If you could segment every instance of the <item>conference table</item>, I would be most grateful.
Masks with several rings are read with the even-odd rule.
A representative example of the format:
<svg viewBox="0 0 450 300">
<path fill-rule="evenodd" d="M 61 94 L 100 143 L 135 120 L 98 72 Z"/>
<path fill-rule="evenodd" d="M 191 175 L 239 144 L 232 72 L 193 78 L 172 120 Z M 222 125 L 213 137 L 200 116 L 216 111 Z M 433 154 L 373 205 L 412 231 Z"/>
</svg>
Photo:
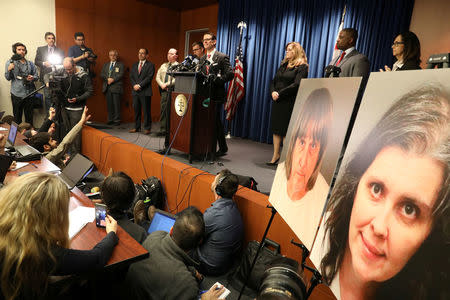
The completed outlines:
<svg viewBox="0 0 450 300">
<path fill-rule="evenodd" d="M 115 247 L 111 256 L 105 268 L 113 268 L 130 264 L 137 261 L 147 258 L 149 255 L 147 250 L 135 240 L 124 230 L 119 225 L 116 233 L 119 239 L 118 243 Z M 71 249 L 86 250 L 91 249 L 106 236 L 106 232 L 104 228 L 100 228 L 95 225 L 95 221 L 87 223 L 71 240 Z M 4 183 L 6 185 L 25 172 L 34 172 L 38 171 L 45 172 L 55 172 L 60 169 L 43 156 L 41 160 L 32 161 L 27 165 L 15 171 L 9 171 L 6 176 Z M 70 197 L 69 212 L 80 206 L 89 207 L 94 207 L 93 203 L 79 188 L 75 187 L 71 190 Z M 18 132 L 15 145 L 26 145 L 25 137 Z M 7 130 L 0 131 L 0 134 L 7 136 L 9 127 L 6 123 L 0 125 Z"/>
</svg>

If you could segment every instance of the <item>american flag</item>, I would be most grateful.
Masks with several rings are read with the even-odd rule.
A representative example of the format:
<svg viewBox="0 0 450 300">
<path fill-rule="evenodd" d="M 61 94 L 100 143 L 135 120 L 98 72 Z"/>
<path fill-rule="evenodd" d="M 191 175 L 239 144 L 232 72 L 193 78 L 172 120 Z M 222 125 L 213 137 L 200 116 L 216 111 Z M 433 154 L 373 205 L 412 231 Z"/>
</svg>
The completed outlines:
<svg viewBox="0 0 450 300">
<path fill-rule="evenodd" d="M 332 61 L 336 61 L 339 56 L 340 56 L 341 52 L 342 51 L 337 48 L 337 43 L 338 35 L 336 38 Z M 343 29 L 345 15 L 346 13 L 346 6 L 345 4 L 341 18 L 341 20 L 340 25 L 338 30 L 338 34 L 339 36 L 339 32 Z"/>
<path fill-rule="evenodd" d="M 234 76 L 233 80 L 230 82 L 227 94 L 227 99 L 225 109 L 227 111 L 226 118 L 228 120 L 232 120 L 236 111 L 237 105 L 244 96 L 245 92 L 244 81 L 244 68 L 243 64 L 242 59 L 243 54 L 241 45 L 239 45 L 235 59 Z"/>
</svg>

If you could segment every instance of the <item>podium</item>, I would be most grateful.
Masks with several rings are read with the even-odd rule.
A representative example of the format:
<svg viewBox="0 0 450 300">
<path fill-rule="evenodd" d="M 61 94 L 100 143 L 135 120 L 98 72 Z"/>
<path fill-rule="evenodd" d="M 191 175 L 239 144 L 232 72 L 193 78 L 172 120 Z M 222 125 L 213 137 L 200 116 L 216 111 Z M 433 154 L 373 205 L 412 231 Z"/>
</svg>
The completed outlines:
<svg viewBox="0 0 450 300">
<path fill-rule="evenodd" d="M 202 84 L 203 78 L 198 72 L 174 72 L 170 74 L 176 78 L 174 90 L 171 96 L 169 124 L 169 143 L 172 143 L 172 148 L 188 154 L 189 162 L 192 163 L 193 156 L 201 157 L 215 151 L 215 147 L 212 148 L 215 131 L 215 109 L 213 101 L 209 101 L 209 105 L 204 105 L 204 101 L 209 92 Z"/>
</svg>

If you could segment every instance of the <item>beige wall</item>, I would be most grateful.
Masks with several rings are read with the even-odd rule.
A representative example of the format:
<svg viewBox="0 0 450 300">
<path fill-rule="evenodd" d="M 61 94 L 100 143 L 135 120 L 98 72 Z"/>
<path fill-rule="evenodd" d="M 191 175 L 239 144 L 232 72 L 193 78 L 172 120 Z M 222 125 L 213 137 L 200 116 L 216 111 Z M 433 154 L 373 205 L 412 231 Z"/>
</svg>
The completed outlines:
<svg viewBox="0 0 450 300">
<path fill-rule="evenodd" d="M 448 0 L 415 0 L 415 5 L 413 11 L 410 27 L 410 30 L 416 33 L 421 43 L 422 67 L 426 67 L 426 61 L 431 54 L 443 53 L 450 52 L 450 29 L 449 14 L 450 4 Z"/>
<path fill-rule="evenodd" d="M 10 95 L 10 82 L 5 79 L 4 75 L 5 67 L 5 63 L 12 55 L 11 45 L 19 41 L 26 45 L 28 52 L 26 58 L 34 62 L 35 55 L 37 47 L 45 44 L 44 37 L 44 33 L 48 31 L 55 32 L 55 4 L 54 0 L 23 0 L 19 1 L 7 0 L 2 0 L 0 3 L 0 35 L 2 39 L 0 46 L 0 64 L 1 68 L 0 89 L 0 110 L 6 110 L 6 114 L 12 114 L 12 109 Z"/>
</svg>

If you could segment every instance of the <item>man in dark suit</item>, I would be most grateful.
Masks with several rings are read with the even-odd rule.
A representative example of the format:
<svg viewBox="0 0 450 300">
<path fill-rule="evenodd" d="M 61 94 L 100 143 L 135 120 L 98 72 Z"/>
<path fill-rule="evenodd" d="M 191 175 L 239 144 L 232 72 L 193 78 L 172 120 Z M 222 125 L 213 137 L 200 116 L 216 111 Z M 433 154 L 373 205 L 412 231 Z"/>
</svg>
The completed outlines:
<svg viewBox="0 0 450 300">
<path fill-rule="evenodd" d="M 337 48 L 342 51 L 340 55 L 331 61 L 330 65 L 332 65 L 340 68 L 341 70 L 339 77 L 351 77 L 362 76 L 364 82 L 368 78 L 370 70 L 370 65 L 369 61 L 367 57 L 356 50 L 355 47 L 358 36 L 357 30 L 353 28 L 345 28 L 340 31 L 336 44 Z"/>
<path fill-rule="evenodd" d="M 144 118 L 144 134 L 150 134 L 151 130 L 151 104 L 152 88 L 151 84 L 154 74 L 155 69 L 153 63 L 147 60 L 148 54 L 148 50 L 144 48 L 140 48 L 138 54 L 139 61 L 133 64 L 130 73 L 130 79 L 132 87 L 133 106 L 135 114 L 135 127 L 128 132 L 132 133 L 139 132 L 141 128 L 141 110 L 143 110 Z"/>
<path fill-rule="evenodd" d="M 229 58 L 227 55 L 216 50 L 216 37 L 213 33 L 209 32 L 203 35 L 203 44 L 207 54 L 201 57 L 199 64 L 202 68 L 203 73 L 214 75 L 211 84 L 210 94 L 211 104 L 215 106 L 216 112 L 216 130 L 215 139 L 219 145 L 219 150 L 216 154 L 216 156 L 223 156 L 228 152 L 223 125 L 221 121 L 220 114 L 226 95 L 225 87 L 225 83 L 232 80 L 234 74 L 230 62 Z M 214 140 L 212 149 L 215 151 L 216 147 L 216 143 Z"/>
<path fill-rule="evenodd" d="M 108 125 L 120 125 L 120 101 L 122 97 L 123 93 L 123 86 L 124 64 L 117 60 L 118 56 L 118 50 L 110 50 L 109 53 L 110 62 L 104 64 L 101 73 L 101 77 L 103 80 L 102 92 L 105 94 L 107 103 L 108 119 Z"/>
<path fill-rule="evenodd" d="M 55 45 L 55 37 L 54 33 L 50 32 L 45 32 L 45 40 L 47 43 L 47 45 L 37 48 L 35 59 L 35 65 L 39 67 L 40 73 L 39 77 L 40 77 L 41 82 L 45 82 L 43 80 L 44 75 L 51 72 L 56 65 L 61 65 L 64 57 L 64 51 Z M 52 100 L 48 88 L 44 88 L 45 105 L 45 109 L 48 113 L 49 108 L 52 104 Z"/>
</svg>

